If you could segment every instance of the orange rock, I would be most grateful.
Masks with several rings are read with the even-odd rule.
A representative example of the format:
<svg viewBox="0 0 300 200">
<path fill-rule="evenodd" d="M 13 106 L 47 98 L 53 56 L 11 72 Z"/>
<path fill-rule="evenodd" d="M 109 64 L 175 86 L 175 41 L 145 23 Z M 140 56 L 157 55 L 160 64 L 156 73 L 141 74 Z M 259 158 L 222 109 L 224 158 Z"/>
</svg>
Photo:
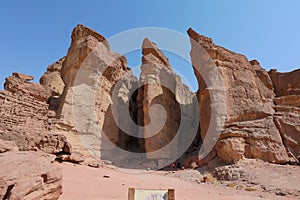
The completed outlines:
<svg viewBox="0 0 300 200">
<path fill-rule="evenodd" d="M 258 61 L 253 61 L 249 62 L 245 56 L 233 52 L 219 46 L 215 45 L 211 39 L 198 34 L 190 28 L 188 32 L 191 39 L 192 48 L 191 53 L 193 66 L 200 66 L 199 61 L 195 57 L 201 53 L 196 51 L 198 44 L 208 53 L 210 58 L 218 69 L 223 79 L 226 92 L 226 101 L 225 103 L 227 110 L 226 122 L 216 147 L 217 155 L 225 161 L 229 163 L 233 163 L 245 157 L 250 158 L 258 158 L 267 161 L 277 163 L 289 163 L 289 158 L 282 140 L 280 133 L 275 125 L 272 117 L 275 112 L 273 100 L 274 96 L 273 88 L 271 80 L 266 71 L 260 66 Z M 200 111 L 201 112 L 200 121 L 202 138 L 205 138 L 210 122 L 211 105 L 215 102 L 211 102 L 210 89 L 206 84 L 200 73 L 195 69 L 195 74 L 199 84 L 199 89 L 197 93 Z M 209 67 L 205 70 L 210 70 Z"/>
</svg>

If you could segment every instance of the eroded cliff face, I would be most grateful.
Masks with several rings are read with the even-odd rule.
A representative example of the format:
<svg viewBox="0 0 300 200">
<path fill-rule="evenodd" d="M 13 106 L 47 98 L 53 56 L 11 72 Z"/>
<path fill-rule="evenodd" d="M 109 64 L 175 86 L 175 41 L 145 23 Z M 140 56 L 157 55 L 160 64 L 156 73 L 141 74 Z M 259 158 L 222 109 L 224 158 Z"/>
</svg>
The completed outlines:
<svg viewBox="0 0 300 200">
<path fill-rule="evenodd" d="M 101 158 L 101 152 L 110 151 L 110 147 L 109 142 L 116 144 L 120 143 L 118 135 L 119 131 L 115 120 L 112 116 L 111 105 L 113 103 L 112 96 L 112 92 L 115 85 L 128 70 L 127 66 L 127 62 L 125 57 L 110 50 L 109 45 L 104 37 L 92 30 L 79 24 L 72 32 L 72 41 L 66 57 L 61 69 L 61 76 L 65 84 L 64 91 L 60 98 L 60 105 L 56 114 L 60 120 L 60 127 L 62 131 L 69 132 L 69 140 L 74 142 L 73 148 L 77 151 L 82 151 L 88 148 L 89 152 L 99 159 Z M 102 137 L 102 131 L 106 137 Z M 84 143 L 85 148 L 81 144 Z"/>
<path fill-rule="evenodd" d="M 174 90 L 174 88 L 169 88 L 161 82 L 169 79 L 162 80 L 161 74 L 164 73 L 170 76 L 171 70 L 170 64 L 168 60 L 156 46 L 152 42 L 147 39 L 143 40 L 142 50 L 143 56 L 142 60 L 140 84 L 144 86 L 139 91 L 141 102 L 137 102 L 141 107 L 140 112 L 143 112 L 143 125 L 150 127 L 145 129 L 143 134 L 145 138 L 145 150 L 149 153 L 160 149 L 168 144 L 172 140 L 176 133 L 178 128 L 179 113 L 173 113 L 173 123 L 170 123 L 169 106 L 173 106 L 175 111 L 178 111 L 179 104 L 176 101 L 174 97 L 170 96 L 170 90 Z M 148 158 L 152 159 L 161 158 L 169 158 L 171 153 L 172 152 L 165 152 L 161 154 L 151 156 L 148 153 Z M 155 107 L 155 114 L 150 116 L 151 110 L 151 106 L 155 104 L 163 107 Z M 172 76 L 170 81 L 174 82 L 174 78 Z M 175 87 L 174 83 L 168 86 Z"/>
<path fill-rule="evenodd" d="M 272 82 L 266 71 L 261 67 L 257 61 L 248 61 L 245 56 L 235 53 L 214 44 L 211 39 L 200 35 L 189 28 L 188 33 L 191 39 L 192 48 L 191 53 L 193 65 L 201 67 L 194 57 L 200 54 L 197 50 L 197 46 L 199 45 L 206 50 L 221 74 L 226 92 L 226 102 L 227 114 L 225 124 L 215 148 L 219 157 L 228 163 L 233 163 L 243 158 L 258 158 L 269 162 L 280 163 L 288 163 L 290 160 L 285 147 L 283 143 L 281 135 L 274 122 L 275 106 L 273 100 L 275 96 Z M 207 126 L 210 120 L 209 114 L 212 103 L 209 93 L 209 89 L 204 81 L 202 76 L 195 70 L 196 75 L 199 83 L 199 89 L 197 93 L 201 117 L 200 121 L 202 138 L 206 136 Z M 207 70 L 210 70 L 208 66 Z"/>
<path fill-rule="evenodd" d="M 187 166 L 194 162 L 201 166 L 216 157 L 228 163 L 233 163 L 245 158 L 256 158 L 275 163 L 299 162 L 300 150 L 300 75 L 299 70 L 288 73 L 281 73 L 271 70 L 268 74 L 256 60 L 250 61 L 244 56 L 215 45 L 211 39 L 201 35 L 191 29 L 187 30 L 191 40 L 191 58 L 199 88 L 196 94 L 183 84 L 179 76 L 175 74 L 168 59 L 156 45 L 148 39 L 143 40 L 141 73 L 139 79 L 132 74 L 125 57 L 111 50 L 109 44 L 103 36 L 81 24 L 73 29 L 71 45 L 65 57 L 48 66 L 47 70 L 40 80 L 40 84 L 30 82 L 34 77 L 18 73 L 15 73 L 5 81 L 5 91 L 0 91 L 0 139 L 14 141 L 20 150 L 34 150 L 39 149 L 47 153 L 68 155 L 62 159 L 82 162 L 92 154 L 96 159 L 112 160 L 115 164 L 127 162 L 138 163 L 143 167 L 148 167 L 149 162 L 155 162 L 158 168 L 179 158 L 178 162 Z M 217 142 L 207 158 L 201 161 L 199 155 L 199 149 L 203 146 L 202 152 L 210 149 L 201 143 L 207 138 Z M 212 124 L 215 128 L 216 135 L 210 138 Z M 133 158 L 128 157 L 130 152 L 139 153 Z"/>
<path fill-rule="evenodd" d="M 276 106 L 275 109 L 276 112 L 274 116 L 276 126 L 280 132 L 283 139 L 283 142 L 288 152 L 292 162 L 299 162 L 300 158 L 300 70 L 296 70 L 291 72 L 285 73 L 281 73 L 274 70 L 270 70 L 269 74 L 273 83 L 276 96 L 274 100 Z"/>
<path fill-rule="evenodd" d="M 13 75 L 7 78 L 5 84 L 5 91 L 0 91 L 0 139 L 16 142 L 20 150 L 41 150 L 48 153 L 70 152 L 70 145 L 67 141 L 65 136 L 56 130 L 55 125 L 58 121 L 55 117 L 55 112 L 48 109 L 47 99 L 49 95 L 41 85 L 29 82 L 34 77 L 18 73 L 13 73 Z"/>
<path fill-rule="evenodd" d="M 291 72 L 286 72 L 284 73 L 278 72 L 274 69 L 269 71 L 269 75 L 273 83 L 274 87 L 274 91 L 276 95 L 276 97 L 286 96 L 295 95 L 300 95 L 300 81 L 299 83 L 300 70 L 295 70 Z"/>
<path fill-rule="evenodd" d="M 144 146 L 147 154 L 147 158 L 151 160 L 160 160 L 161 163 L 163 159 L 165 159 L 173 161 L 180 157 L 185 152 L 189 146 L 185 147 L 184 146 L 187 142 L 184 140 L 191 140 L 190 144 L 197 135 L 198 125 L 197 116 L 198 114 L 195 94 L 190 91 L 188 87 L 182 84 L 180 77 L 174 73 L 167 57 L 157 48 L 156 44 L 146 38 L 143 42 L 142 49 L 142 61 L 137 103 L 138 107 L 138 121 L 143 127 L 139 134 L 144 136 Z"/>
</svg>

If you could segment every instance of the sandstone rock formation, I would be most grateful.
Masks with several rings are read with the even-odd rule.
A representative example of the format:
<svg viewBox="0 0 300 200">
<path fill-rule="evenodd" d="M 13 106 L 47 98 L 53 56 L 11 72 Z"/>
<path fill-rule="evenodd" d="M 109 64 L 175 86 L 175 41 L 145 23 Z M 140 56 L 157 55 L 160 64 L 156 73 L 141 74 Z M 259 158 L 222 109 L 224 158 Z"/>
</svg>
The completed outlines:
<svg viewBox="0 0 300 200">
<path fill-rule="evenodd" d="M 296 70 L 291 72 L 285 73 L 276 72 L 275 70 L 270 70 L 269 74 L 272 80 L 274 87 L 276 96 L 274 100 L 276 106 L 275 108 L 276 112 L 274 116 L 276 126 L 280 132 L 283 139 L 283 142 L 291 158 L 291 162 L 300 162 L 300 78 L 300 70 Z"/>
<path fill-rule="evenodd" d="M 115 85 L 128 70 L 126 58 L 110 50 L 109 45 L 104 37 L 92 30 L 79 24 L 72 32 L 72 41 L 61 70 L 61 75 L 65 85 L 64 91 L 60 99 L 61 103 L 57 113 L 60 120 L 60 129 L 66 132 L 67 137 L 72 142 L 74 151 L 86 151 L 82 144 L 82 140 L 93 155 L 98 159 L 101 157 L 100 152 L 110 151 L 106 144 L 110 141 L 115 144 L 119 143 L 118 128 L 115 123 L 115 119 L 111 115 L 112 91 Z M 106 133 L 106 137 L 101 137 L 102 130 Z M 105 141 L 107 138 L 109 141 Z"/>
<path fill-rule="evenodd" d="M 104 134 L 108 135 L 107 133 L 112 132 L 109 124 L 113 124 L 118 128 L 115 140 L 116 142 L 115 144 L 122 149 L 134 152 L 144 152 L 144 149 L 140 145 L 142 139 L 138 139 L 137 114 L 137 105 L 138 79 L 128 70 L 122 77 L 114 87 L 112 98 L 112 104 L 113 108 L 108 111 L 110 111 L 106 116 L 104 122 L 103 130 Z M 115 113 L 113 117 L 112 115 L 113 109 Z M 113 118 L 115 122 L 110 122 Z"/>
<path fill-rule="evenodd" d="M 46 90 L 47 94 L 51 94 L 50 98 L 48 99 L 49 109 L 55 111 L 57 111 L 59 107 L 60 103 L 60 98 L 58 98 L 62 95 L 64 88 L 65 85 L 61 76 L 61 71 L 63 63 L 65 59 L 65 56 L 54 63 L 48 66 L 47 68 L 47 72 L 45 72 L 43 76 L 40 79 L 40 84 L 43 85 Z"/>
<path fill-rule="evenodd" d="M 89 28 L 79 25 L 72 31 L 72 42 L 64 61 L 53 64 L 57 72 L 62 64 L 60 75 L 65 84 L 64 93 L 57 99 L 60 103 L 57 110 L 57 118 L 59 118 L 58 128 L 68 139 L 72 145 L 73 152 L 81 152 L 86 157 L 90 152 L 97 158 L 114 160 L 114 164 L 119 160 L 114 157 L 126 158 L 126 154 L 117 150 L 115 146 L 134 152 L 146 152 L 150 159 L 150 153 L 169 143 L 178 132 L 185 130 L 186 134 L 176 141 L 169 153 L 153 156 L 152 159 L 168 158 L 172 154 L 176 155 L 179 145 L 184 146 L 182 141 L 195 139 L 188 132 L 187 127 L 196 134 L 198 130 L 198 123 L 191 113 L 197 111 L 195 104 L 195 95 L 187 87 L 182 84 L 180 78 L 172 70 L 169 61 L 157 47 L 147 39 L 143 43 L 143 59 L 142 72 L 139 84 L 137 78 L 132 75 L 127 65 L 126 58 L 110 50 L 109 45 L 105 38 Z M 147 136 L 148 133 L 138 129 L 137 124 L 144 126 L 150 123 L 149 109 L 153 103 L 163 106 L 167 111 L 168 118 L 166 124 L 162 124 L 162 132 L 150 140 L 140 139 L 136 136 Z M 151 88 L 150 82 L 155 79 L 158 84 L 166 85 L 163 87 L 158 85 Z M 154 119 L 158 122 L 163 121 L 160 115 L 156 115 Z M 54 67 L 50 65 L 47 72 L 52 73 Z M 46 72 L 41 82 L 47 82 Z M 52 89 L 46 84 L 46 88 L 54 94 Z M 138 86 L 142 87 L 137 92 Z"/>
<path fill-rule="evenodd" d="M 2 140 L 0 138 L 0 153 L 3 153 L 9 151 L 17 151 L 19 150 L 17 146 L 14 142 L 10 141 L 8 141 Z"/>
<path fill-rule="evenodd" d="M 145 129 L 143 134 L 145 138 L 145 150 L 149 153 L 160 149 L 170 142 L 176 134 L 178 129 L 180 113 L 174 113 L 173 115 L 174 119 L 170 119 L 170 110 L 169 105 L 173 107 L 175 112 L 179 110 L 179 105 L 172 94 L 172 90 L 174 91 L 175 84 L 174 79 L 171 74 L 171 69 L 169 61 L 157 47 L 150 41 L 146 38 L 143 42 L 142 50 L 143 56 L 142 60 L 140 84 L 141 86 L 138 93 L 139 98 L 138 105 L 139 105 L 142 118 L 142 125 L 150 127 Z M 170 158 L 171 152 L 167 152 L 150 157 L 150 153 L 147 157 L 151 159 L 162 158 Z M 163 107 L 156 106 L 155 114 L 151 116 L 151 106 L 154 104 L 159 105 Z M 163 81 L 172 81 L 169 85 L 164 85 Z M 161 80 L 162 73 L 165 73 L 165 79 Z"/>
<path fill-rule="evenodd" d="M 49 110 L 46 102 L 48 94 L 42 86 L 38 84 L 29 82 L 28 81 L 33 79 L 33 77 L 17 73 L 13 73 L 13 76 L 6 79 L 5 86 L 6 91 L 0 91 L 0 139 L 11 141 L 16 143 L 20 150 L 34 150 L 39 149 L 48 153 L 56 153 L 64 151 L 69 152 L 70 150 L 70 146 L 66 140 L 65 136 L 55 131 L 55 127 L 56 121 L 54 112 Z"/>
<path fill-rule="evenodd" d="M 145 150 L 147 154 L 147 158 L 155 160 L 166 159 L 176 159 L 188 149 L 183 146 L 188 143 L 191 144 L 198 130 L 197 111 L 197 106 L 195 103 L 195 95 L 190 91 L 188 87 L 182 84 L 180 77 L 174 73 L 168 60 L 164 54 L 157 48 L 155 44 L 146 38 L 143 42 L 142 51 L 143 56 L 137 101 L 138 111 L 138 120 L 140 125 L 144 126 L 141 131 L 145 138 L 144 143 Z M 184 140 L 190 140 L 190 143 L 186 141 Z"/>
<path fill-rule="evenodd" d="M 35 77 L 19 73 L 13 73 L 11 77 L 6 78 L 6 81 L 4 85 L 4 89 L 12 93 L 17 94 L 31 95 L 32 96 L 37 100 L 42 101 L 47 101 L 50 95 L 50 93 L 47 93 L 42 85 L 35 83 L 28 82 L 34 79 L 33 78 Z"/>
<path fill-rule="evenodd" d="M 43 76 L 40 79 L 40 84 L 43 85 L 47 92 L 48 93 L 50 93 L 52 97 L 56 97 L 57 98 L 61 96 L 63 92 L 64 87 L 64 83 L 61 77 L 61 69 L 65 59 L 64 57 L 52 64 L 47 67 L 47 72 L 45 72 Z"/>
<path fill-rule="evenodd" d="M 210 89 L 199 72 L 199 68 L 203 67 L 210 71 L 211 65 L 207 66 L 204 62 L 201 63 L 198 58 L 201 54 L 198 46 L 206 50 L 222 77 L 226 93 L 226 102 L 227 112 L 226 121 L 218 142 L 216 146 L 217 155 L 225 161 L 229 163 L 235 162 L 243 158 L 258 158 L 269 162 L 280 163 L 289 163 L 289 158 L 282 140 L 280 133 L 276 127 L 274 121 L 273 116 L 275 112 L 273 100 L 274 96 L 273 85 L 266 71 L 261 67 L 257 61 L 253 61 L 249 62 L 245 56 L 230 51 L 214 44 L 211 39 L 200 35 L 189 28 L 188 33 L 191 39 L 192 48 L 191 53 L 192 61 L 199 84 L 199 89 L 197 93 L 201 117 L 200 121 L 201 127 L 201 134 L 204 140 L 210 120 L 210 107 L 212 104 L 210 94 Z"/>
<path fill-rule="evenodd" d="M 291 72 L 283 73 L 278 72 L 275 70 L 270 70 L 269 74 L 274 86 L 274 90 L 277 97 L 283 96 L 296 95 L 300 95 L 300 84 L 299 79 L 300 71 L 299 69 Z"/>
<path fill-rule="evenodd" d="M 162 166 L 179 158 L 178 162 L 191 166 L 192 161 L 202 165 L 217 157 L 228 163 L 234 163 L 244 158 L 256 158 L 275 163 L 299 162 L 300 150 L 300 87 L 299 70 L 288 73 L 281 73 L 271 70 L 268 74 L 256 60 L 250 61 L 244 56 L 215 45 L 211 39 L 200 35 L 191 29 L 187 30 L 192 44 L 191 58 L 199 88 L 195 95 L 181 81 L 180 77 L 175 74 L 168 59 L 156 45 L 148 39 L 143 40 L 141 73 L 139 79 L 135 77 L 127 66 L 126 58 L 110 49 L 108 41 L 100 34 L 82 25 L 78 25 L 72 32 L 72 40 L 67 55 L 58 61 L 48 66 L 47 71 L 40 79 L 40 84 L 30 82 L 34 77 L 16 73 L 6 79 L 4 91 L 0 91 L 0 152 L 5 152 L 11 149 L 30 150 L 39 150 L 57 155 L 59 159 L 96 166 L 100 163 L 90 158 L 91 154 L 97 159 L 110 160 L 115 164 L 127 162 L 142 165 L 143 161 Z M 128 152 L 145 153 L 136 156 L 136 160 L 128 160 Z M 205 138 L 212 143 L 217 142 L 212 151 L 207 144 Z M 199 151 L 208 157 L 204 160 L 200 161 Z M 17 148 L 11 143 L 5 141 L 14 141 Z"/>
<path fill-rule="evenodd" d="M 37 152 L 26 152 L 10 151 L 12 152 L 0 153 L 0 199 L 8 199 L 12 200 L 25 199 L 35 200 L 48 199 L 58 199 L 61 193 L 62 185 L 62 170 L 52 164 L 56 156 Z M 2 148 L 0 145 L 0 149 Z"/>
</svg>

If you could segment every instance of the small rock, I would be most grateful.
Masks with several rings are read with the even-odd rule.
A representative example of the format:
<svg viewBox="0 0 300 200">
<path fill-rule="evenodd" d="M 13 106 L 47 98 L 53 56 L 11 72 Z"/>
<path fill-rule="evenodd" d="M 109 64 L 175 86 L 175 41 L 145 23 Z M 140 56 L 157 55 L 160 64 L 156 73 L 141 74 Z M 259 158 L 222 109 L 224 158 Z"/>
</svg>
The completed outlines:
<svg viewBox="0 0 300 200">
<path fill-rule="evenodd" d="M 0 153 L 3 153 L 9 151 L 17 151 L 19 150 L 17 146 L 14 142 L 10 141 L 5 141 L 0 139 Z"/>
<path fill-rule="evenodd" d="M 279 192 L 274 193 L 279 196 L 286 196 L 287 194 L 287 193 L 283 191 L 279 191 Z"/>
<path fill-rule="evenodd" d="M 100 166 L 99 161 L 95 160 L 97 159 L 90 158 L 88 158 L 84 160 L 83 164 L 84 164 L 90 167 L 98 168 Z"/>
<path fill-rule="evenodd" d="M 248 191 L 256 191 L 257 189 L 253 187 L 246 187 L 245 190 Z"/>
<path fill-rule="evenodd" d="M 105 165 L 112 165 L 112 162 L 108 160 L 102 160 L 102 163 Z"/>
</svg>

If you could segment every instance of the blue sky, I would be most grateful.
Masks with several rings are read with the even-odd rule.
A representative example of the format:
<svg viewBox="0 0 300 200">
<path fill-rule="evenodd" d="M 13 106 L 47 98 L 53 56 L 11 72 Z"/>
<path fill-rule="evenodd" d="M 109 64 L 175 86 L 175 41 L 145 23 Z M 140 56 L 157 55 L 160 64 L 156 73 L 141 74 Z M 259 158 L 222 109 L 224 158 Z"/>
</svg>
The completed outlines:
<svg viewBox="0 0 300 200">
<path fill-rule="evenodd" d="M 189 1 L 167 1 L 157 0 L 145 1 L 139 0 L 123 1 L 119 0 L 95 1 L 60 1 L 56 0 L 48 1 L 19 1 L 12 0 L 1 2 L 0 11 L 0 22 L 1 26 L 0 37 L 0 85 L 1 89 L 5 78 L 15 71 L 33 75 L 37 82 L 47 66 L 65 55 L 69 46 L 71 31 L 78 24 L 83 24 L 93 29 L 107 37 L 129 29 L 143 27 L 160 27 L 172 29 L 184 33 L 190 27 L 200 33 L 213 38 L 214 42 L 236 52 L 244 54 L 250 59 L 258 59 L 263 67 L 267 69 L 276 68 L 280 71 L 290 71 L 300 67 L 300 1 L 294 0 L 287 1 L 263 0 L 242 1 L 238 0 L 216 1 L 203 1 L 199 0 Z M 191 82 L 194 88 L 196 87 L 191 66 L 187 63 L 173 56 L 168 54 L 175 69 L 184 75 L 187 80 Z M 139 51 L 128 55 L 129 67 L 139 65 L 141 56 Z"/>
</svg>

